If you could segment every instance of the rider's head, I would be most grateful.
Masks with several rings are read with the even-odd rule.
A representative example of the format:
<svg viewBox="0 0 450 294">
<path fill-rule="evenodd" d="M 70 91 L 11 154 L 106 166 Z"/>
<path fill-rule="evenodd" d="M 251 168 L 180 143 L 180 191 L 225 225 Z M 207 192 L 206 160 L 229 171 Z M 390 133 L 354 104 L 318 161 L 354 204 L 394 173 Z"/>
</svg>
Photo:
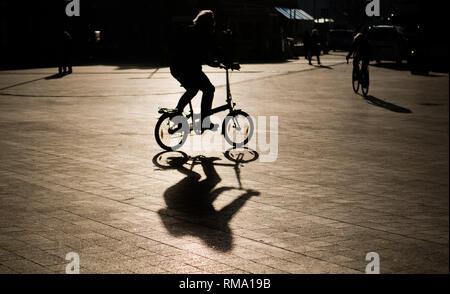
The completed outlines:
<svg viewBox="0 0 450 294">
<path fill-rule="evenodd" d="M 210 10 L 203 10 L 199 12 L 199 14 L 194 18 L 193 22 L 194 26 L 198 28 L 203 31 L 212 33 L 213 31 L 214 33 L 215 26 L 215 22 L 214 13 Z"/>
</svg>

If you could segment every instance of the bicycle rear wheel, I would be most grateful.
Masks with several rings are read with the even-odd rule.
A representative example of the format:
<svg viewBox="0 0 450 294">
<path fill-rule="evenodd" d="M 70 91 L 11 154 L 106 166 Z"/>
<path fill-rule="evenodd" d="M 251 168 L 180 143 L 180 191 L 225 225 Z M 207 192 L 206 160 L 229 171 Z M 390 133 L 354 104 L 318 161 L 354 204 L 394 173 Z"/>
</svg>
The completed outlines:
<svg viewBox="0 0 450 294">
<path fill-rule="evenodd" d="M 177 150 L 182 147 L 186 140 L 189 133 L 189 125 L 187 121 L 186 117 L 168 113 L 164 113 L 159 119 L 155 127 L 155 139 L 159 146 L 165 150 L 169 151 L 173 151 Z M 172 132 L 169 130 L 174 130 L 175 128 L 176 132 Z"/>
<path fill-rule="evenodd" d="M 224 119 L 222 128 L 225 139 L 229 144 L 235 148 L 240 148 L 244 146 L 248 143 L 252 136 L 254 131 L 254 125 L 252 120 L 250 116 L 246 113 L 242 111 L 238 110 L 232 112 Z"/>
<path fill-rule="evenodd" d="M 364 97 L 366 97 L 368 95 L 369 89 L 370 80 L 369 79 L 369 72 L 367 71 L 361 73 L 361 89 Z"/>
<path fill-rule="evenodd" d="M 358 74 L 359 76 L 357 69 L 353 68 L 352 75 L 352 86 L 355 93 L 358 93 L 360 85 Z"/>
</svg>

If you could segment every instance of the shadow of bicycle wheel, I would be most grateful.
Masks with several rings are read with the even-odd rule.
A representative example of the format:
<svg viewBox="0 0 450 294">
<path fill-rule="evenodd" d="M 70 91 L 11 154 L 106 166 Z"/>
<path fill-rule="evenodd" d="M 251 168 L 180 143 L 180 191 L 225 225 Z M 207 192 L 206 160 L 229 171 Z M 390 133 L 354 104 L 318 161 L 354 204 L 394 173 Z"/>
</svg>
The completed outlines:
<svg viewBox="0 0 450 294">
<path fill-rule="evenodd" d="M 236 163 L 247 163 L 252 162 L 258 159 L 260 157 L 259 156 L 258 152 L 250 148 L 246 147 L 241 147 L 243 148 L 231 148 L 227 150 L 224 154 L 225 158 Z"/>
<path fill-rule="evenodd" d="M 164 170 L 169 169 L 176 169 L 183 165 L 189 160 L 190 156 L 188 156 L 185 152 L 179 151 L 162 151 L 154 156 L 152 160 L 153 164 L 159 168 Z"/>
</svg>

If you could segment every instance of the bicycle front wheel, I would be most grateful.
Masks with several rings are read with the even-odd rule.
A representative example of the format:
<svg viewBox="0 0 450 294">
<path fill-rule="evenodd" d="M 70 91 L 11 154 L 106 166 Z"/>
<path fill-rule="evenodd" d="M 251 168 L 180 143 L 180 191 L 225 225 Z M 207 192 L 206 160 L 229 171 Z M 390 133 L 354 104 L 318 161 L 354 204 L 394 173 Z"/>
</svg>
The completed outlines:
<svg viewBox="0 0 450 294">
<path fill-rule="evenodd" d="M 183 146 L 186 140 L 189 133 L 189 126 L 185 117 L 179 115 L 177 116 L 172 114 L 164 113 L 159 119 L 155 127 L 155 139 L 159 146 L 165 150 L 169 151 L 173 151 L 177 150 Z"/>
<path fill-rule="evenodd" d="M 254 131 L 254 125 L 253 121 L 250 116 L 246 113 L 242 111 L 238 110 L 232 112 L 224 119 L 222 128 L 225 139 L 233 148 L 240 148 L 244 146 L 248 143 L 252 136 Z"/>
</svg>

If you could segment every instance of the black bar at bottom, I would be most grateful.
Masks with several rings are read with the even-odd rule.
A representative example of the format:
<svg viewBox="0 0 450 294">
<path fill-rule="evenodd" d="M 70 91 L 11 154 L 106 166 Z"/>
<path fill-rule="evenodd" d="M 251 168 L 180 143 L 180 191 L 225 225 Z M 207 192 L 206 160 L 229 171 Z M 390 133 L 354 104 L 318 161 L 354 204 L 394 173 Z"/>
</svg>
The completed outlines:
<svg viewBox="0 0 450 294">
<path fill-rule="evenodd" d="M 391 292 L 397 290 L 401 293 L 406 293 L 410 290 L 416 290 L 425 289 L 432 293 L 432 289 L 448 288 L 448 275 L 317 275 L 189 275 L 82 275 L 6 275 L 0 276 L 0 282 L 3 288 L 11 286 L 15 290 L 31 286 L 35 289 L 41 288 L 46 289 L 67 289 L 83 291 L 87 289 L 92 290 L 98 290 L 102 293 L 109 289 L 123 291 L 130 293 L 130 289 L 137 287 L 141 289 L 140 293 L 200 293 L 305 293 L 338 293 L 337 290 L 342 290 L 346 293 L 385 293 L 387 288 Z"/>
</svg>

